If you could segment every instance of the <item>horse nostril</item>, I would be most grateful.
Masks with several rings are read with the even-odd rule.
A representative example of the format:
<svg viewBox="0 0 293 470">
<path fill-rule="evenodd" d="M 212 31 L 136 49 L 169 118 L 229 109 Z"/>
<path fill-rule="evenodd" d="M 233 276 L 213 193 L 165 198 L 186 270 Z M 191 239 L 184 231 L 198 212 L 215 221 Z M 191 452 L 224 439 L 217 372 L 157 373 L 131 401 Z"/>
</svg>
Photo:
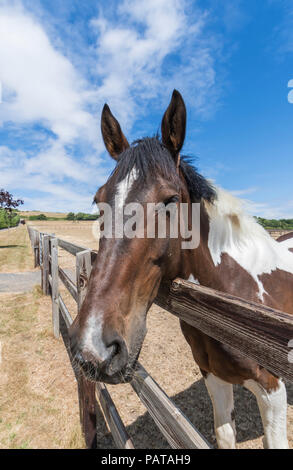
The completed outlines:
<svg viewBox="0 0 293 470">
<path fill-rule="evenodd" d="M 108 375 L 113 375 L 124 368 L 128 361 L 128 353 L 127 348 L 125 342 L 122 338 L 116 338 L 114 342 L 112 342 L 107 348 L 112 348 L 111 352 L 107 360 L 107 367 L 106 367 Z"/>
</svg>

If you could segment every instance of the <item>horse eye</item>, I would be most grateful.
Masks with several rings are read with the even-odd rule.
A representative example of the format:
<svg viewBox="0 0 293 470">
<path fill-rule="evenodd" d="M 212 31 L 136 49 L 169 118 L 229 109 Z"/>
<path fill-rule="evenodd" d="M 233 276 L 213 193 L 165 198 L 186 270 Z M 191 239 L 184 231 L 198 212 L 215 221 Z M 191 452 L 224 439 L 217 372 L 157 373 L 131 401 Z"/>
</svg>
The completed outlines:
<svg viewBox="0 0 293 470">
<path fill-rule="evenodd" d="M 179 196 L 177 195 L 172 195 L 174 196 L 170 197 L 164 201 L 164 205 L 166 206 L 171 203 L 178 203 L 179 201 Z"/>
</svg>

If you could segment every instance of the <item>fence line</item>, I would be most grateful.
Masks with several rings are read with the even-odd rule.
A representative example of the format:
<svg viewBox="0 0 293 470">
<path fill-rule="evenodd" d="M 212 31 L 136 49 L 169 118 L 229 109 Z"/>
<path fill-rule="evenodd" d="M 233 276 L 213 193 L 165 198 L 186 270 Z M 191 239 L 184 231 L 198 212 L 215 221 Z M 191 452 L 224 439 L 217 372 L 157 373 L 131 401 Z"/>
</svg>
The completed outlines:
<svg viewBox="0 0 293 470">
<path fill-rule="evenodd" d="M 221 293 L 177 278 L 173 283 L 161 285 L 155 303 L 212 337 L 236 349 L 241 353 L 255 360 L 272 372 L 289 380 L 293 381 L 293 365 L 288 362 L 289 349 L 288 344 L 293 337 L 293 319 L 291 315 L 230 295 Z M 28 225 L 28 230 L 34 254 L 35 266 L 40 265 L 42 272 L 42 289 L 45 294 L 50 294 L 52 298 L 52 315 L 54 337 L 59 337 L 61 317 L 65 326 L 65 337 L 72 322 L 71 316 L 59 292 L 58 281 L 59 278 L 77 303 L 79 310 L 85 297 L 92 265 L 98 253 L 56 237 L 52 234 L 40 233 Z M 131 385 L 145 406 L 172 448 L 212 448 L 205 439 L 139 363 Z M 82 374 L 77 375 L 74 368 L 78 384 L 81 424 L 87 447 L 96 447 L 96 423 L 97 417 L 103 416 L 118 448 L 133 448 L 133 444 L 118 413 L 105 384 L 95 384 L 87 380 Z M 58 246 L 76 257 L 76 284 L 72 280 L 58 264 Z M 70 352 L 67 348 L 71 360 Z"/>
<path fill-rule="evenodd" d="M 58 290 L 58 280 L 59 278 L 77 303 L 79 310 L 85 297 L 92 264 L 96 256 L 95 252 L 73 244 L 49 234 L 40 233 L 28 225 L 28 231 L 33 249 L 37 251 L 39 258 L 35 260 L 42 270 L 42 288 L 44 293 L 52 296 L 52 317 L 54 336 L 59 337 L 61 318 L 64 323 L 66 337 L 69 328 L 73 321 L 64 301 Z M 134 389 L 150 413 L 156 423 L 170 444 L 172 448 L 212 448 L 179 409 L 160 388 L 142 366 L 138 365 L 132 385 Z M 134 448 L 133 443 L 127 432 L 119 414 L 105 384 L 100 383 L 96 384 L 88 380 L 81 374 L 77 374 L 68 346 L 67 351 L 71 361 L 78 384 L 81 427 L 84 435 L 87 447 L 96 448 L 96 421 L 97 417 L 103 416 L 112 434 L 113 439 L 117 447 L 123 449 L 129 449 Z M 58 264 L 58 247 L 64 249 L 76 257 L 76 285 Z"/>
</svg>

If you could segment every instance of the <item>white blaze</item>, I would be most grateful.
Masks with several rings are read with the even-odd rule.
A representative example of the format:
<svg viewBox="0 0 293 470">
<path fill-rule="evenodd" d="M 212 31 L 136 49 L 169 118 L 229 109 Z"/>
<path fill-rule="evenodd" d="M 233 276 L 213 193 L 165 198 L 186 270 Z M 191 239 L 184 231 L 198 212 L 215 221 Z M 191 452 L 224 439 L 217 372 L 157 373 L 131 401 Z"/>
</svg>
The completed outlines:
<svg viewBox="0 0 293 470">
<path fill-rule="evenodd" d="M 118 202 L 117 207 L 118 205 L 117 209 L 122 210 L 123 208 L 128 195 L 134 182 L 138 177 L 138 172 L 137 170 L 134 166 L 132 169 L 127 175 L 117 186 L 116 201 Z"/>
</svg>

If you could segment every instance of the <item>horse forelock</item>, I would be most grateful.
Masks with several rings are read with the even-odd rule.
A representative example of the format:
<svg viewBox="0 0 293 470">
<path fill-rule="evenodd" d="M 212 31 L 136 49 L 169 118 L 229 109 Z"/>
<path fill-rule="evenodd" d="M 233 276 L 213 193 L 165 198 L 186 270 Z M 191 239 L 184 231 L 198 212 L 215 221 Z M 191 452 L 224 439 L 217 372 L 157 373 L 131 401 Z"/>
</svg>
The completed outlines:
<svg viewBox="0 0 293 470">
<path fill-rule="evenodd" d="M 180 180 L 174 160 L 170 153 L 163 143 L 156 137 L 151 138 L 147 137 L 136 141 L 120 155 L 117 164 L 112 173 L 108 181 L 115 181 L 116 188 L 120 183 L 124 182 L 122 186 L 129 186 L 129 182 L 133 181 L 133 174 L 138 182 L 139 189 L 150 181 L 154 181 L 159 176 L 166 179 L 174 184 L 179 190 L 180 184 Z M 212 202 L 217 195 L 212 185 L 208 180 L 198 173 L 197 169 L 192 165 L 190 157 L 181 156 L 179 167 L 187 186 L 190 196 L 191 201 L 199 201 L 202 199 Z"/>
</svg>

